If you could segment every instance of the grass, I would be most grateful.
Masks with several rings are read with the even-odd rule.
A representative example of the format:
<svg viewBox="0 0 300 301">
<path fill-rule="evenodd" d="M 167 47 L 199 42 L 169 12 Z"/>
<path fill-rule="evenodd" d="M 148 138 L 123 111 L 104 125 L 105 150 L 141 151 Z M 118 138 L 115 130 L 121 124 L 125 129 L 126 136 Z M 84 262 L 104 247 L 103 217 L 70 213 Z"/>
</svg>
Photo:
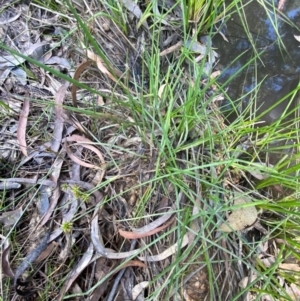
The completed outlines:
<svg viewBox="0 0 300 301">
<path fill-rule="evenodd" d="M 83 7 L 65 0 L 61 7 L 50 1 L 45 4 L 34 1 L 46 12 L 60 9 L 62 21 L 72 24 L 72 31 L 55 45 L 59 49 L 66 44 L 76 45 L 69 51 L 73 66 L 77 66 L 86 59 L 84 47 L 93 52 L 103 61 L 103 65 L 117 80 L 111 80 L 96 68 L 95 64 L 83 71 L 78 81 L 48 65 L 26 56 L 27 63 L 40 68 L 52 78 L 78 86 L 78 107 L 73 106 L 71 97 L 67 94 L 63 107 L 67 114 L 67 124 L 77 119 L 77 133 L 90 138 L 105 158 L 105 177 L 97 182 L 97 170 L 81 167 L 80 180 L 94 183 L 94 188 L 82 191 L 73 185 L 73 198 L 80 199 L 80 206 L 71 221 L 62 222 L 60 217 L 68 203 L 56 209 L 52 215 L 58 227 L 64 229 L 60 241 L 64 247 L 58 249 L 44 262 L 36 282 L 40 284 L 48 294 L 40 293 L 39 300 L 58 299 L 59 291 L 64 289 L 70 272 L 75 270 L 91 241 L 90 230 L 95 202 L 92 192 L 101 191 L 105 199 L 98 223 L 106 247 L 119 252 L 129 251 L 131 240 L 120 237 L 118 229 L 132 230 L 146 225 L 165 214 L 164 208 L 172 207 L 176 222 L 161 232 L 138 240 L 139 256 L 149 256 L 162 253 L 172 245 L 180 246 L 186 235 L 191 235 L 188 246 L 180 248 L 171 256 L 153 263 L 146 261 L 147 267 L 127 269 L 127 278 L 134 273 L 136 278 L 132 285 L 147 280 L 147 288 L 144 292 L 146 300 L 185 300 L 187 295 L 193 300 L 203 300 L 207 294 L 209 300 L 244 300 L 248 292 L 256 300 L 263 300 L 264 295 L 275 300 L 296 300 L 287 289 L 299 283 L 297 267 L 293 272 L 280 268 L 286 262 L 298 263 L 299 252 L 298 171 L 298 116 L 294 121 L 294 126 L 282 127 L 287 111 L 273 125 L 255 126 L 265 111 L 251 119 L 244 111 L 232 124 L 227 124 L 214 100 L 220 93 L 226 93 L 225 88 L 233 78 L 222 84 L 215 79 L 203 76 L 208 50 L 200 64 L 195 61 L 196 54 L 188 47 L 182 47 L 163 57 L 158 54 L 175 43 L 162 46 L 171 34 L 179 34 L 180 41 L 195 41 L 199 33 L 213 34 L 215 24 L 229 16 L 234 9 L 243 19 L 246 8 L 237 0 L 230 3 L 219 1 L 179 1 L 173 6 L 155 13 L 156 1 L 139 3 L 143 13 L 140 20 L 130 18 L 130 7 L 124 7 L 121 2 L 104 0 L 86 15 Z M 3 226 L 2 235 L 9 237 L 13 249 L 12 254 L 21 260 L 29 251 L 23 236 L 30 236 L 39 222 L 31 218 L 40 186 L 25 186 L 16 194 L 4 190 L 1 194 L 3 213 L 23 205 L 25 209 L 21 219 L 8 231 Z M 74 285 L 63 295 L 65 300 L 90 296 L 95 290 L 106 286 L 100 300 L 109 295 L 109 289 L 116 278 L 118 267 L 122 262 L 131 263 L 137 256 L 128 256 L 124 261 L 109 259 L 92 263 L 80 272 Z M 250 196 L 259 213 L 259 220 L 268 233 L 257 230 L 223 233 L 217 230 L 226 218 L 226 213 L 251 205 L 238 205 L 233 203 L 234 193 Z M 47 140 L 47 130 L 52 136 L 55 118 L 54 113 L 55 102 L 31 98 L 31 104 L 36 107 L 30 113 L 27 139 L 34 150 Z M 40 166 L 13 163 L 13 170 L 8 166 L 1 171 L 1 177 L 31 177 L 30 172 L 43 176 L 51 174 L 53 165 L 44 159 Z M 294 140 L 295 153 L 291 156 L 281 156 L 272 167 L 267 164 L 271 152 L 289 150 L 290 146 L 276 141 Z M 70 178 L 70 171 L 77 166 L 65 155 L 60 177 L 61 182 Z M 80 158 L 91 164 L 102 164 L 89 150 L 85 150 Z M 13 293 L 13 287 L 3 286 L 1 294 L 9 299 Z M 242 68 L 247 69 L 252 63 L 260 60 L 260 52 L 255 48 L 255 56 Z M 19 151 L 14 161 L 20 163 L 24 158 Z M 173 13 L 179 7 L 183 14 L 180 18 Z M 251 31 L 246 22 L 242 25 L 250 36 Z M 17 260 L 14 256 L 10 263 L 15 269 Z M 25 58 L 15 50 L 9 49 L 10 53 Z M 262 1 L 263 10 L 273 10 Z M 126 299 L 121 284 L 117 290 Z M 238 286 L 241 279 L 246 279 L 245 286 Z M 298 87 L 287 96 L 296 96 Z M 109 25 L 109 32 L 102 28 L 104 23 Z M 246 281 L 250 274 L 255 276 L 253 281 Z M 115 69 L 124 73 L 120 76 L 116 76 Z M 2 49 L 7 50 L 10 46 L 2 45 Z M 102 100 L 104 105 L 98 104 L 96 100 Z M 263 174 L 262 178 L 257 179 L 257 174 Z M 237 99 L 229 99 L 233 105 Z M 148 30 L 143 24 L 147 20 Z M 268 265 L 266 258 L 273 262 Z M 0 119 L 7 120 L 4 114 Z M 81 149 L 76 145 L 73 150 Z"/>
</svg>

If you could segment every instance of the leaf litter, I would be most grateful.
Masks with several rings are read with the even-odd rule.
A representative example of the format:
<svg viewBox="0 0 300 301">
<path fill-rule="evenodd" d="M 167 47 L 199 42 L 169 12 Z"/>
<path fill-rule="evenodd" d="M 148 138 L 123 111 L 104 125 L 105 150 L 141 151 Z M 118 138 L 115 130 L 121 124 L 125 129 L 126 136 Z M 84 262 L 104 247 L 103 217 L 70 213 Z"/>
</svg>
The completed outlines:
<svg viewBox="0 0 300 301">
<path fill-rule="evenodd" d="M 211 271 L 217 275 L 225 275 L 226 282 L 220 276 L 214 285 L 221 287 L 228 301 L 237 292 L 230 286 L 238 277 L 249 282 L 257 278 L 245 278 L 245 268 L 235 263 L 232 256 L 238 248 L 234 240 L 219 238 L 218 230 L 234 237 L 258 220 L 258 212 L 248 197 L 235 197 L 234 204 L 241 207 L 232 211 L 218 229 L 210 229 L 200 217 L 213 203 L 207 195 L 215 193 L 197 190 L 197 200 L 188 202 L 195 197 L 187 196 L 167 180 L 164 184 L 167 190 L 160 185 L 152 184 L 159 156 L 150 133 L 142 137 L 139 133 L 140 129 L 131 108 L 120 104 L 126 104 L 129 98 L 140 97 L 134 85 L 141 77 L 144 62 L 141 56 L 145 45 L 125 36 L 112 21 L 111 27 L 103 26 L 107 20 L 99 15 L 95 18 L 95 35 L 107 55 L 109 66 L 96 53 L 89 49 L 79 49 L 80 43 L 74 45 L 75 52 L 69 51 L 76 37 L 64 35 L 58 44 L 56 33 L 65 34 L 63 30 L 58 30 L 60 18 L 50 10 L 31 4 L 35 8 L 26 24 L 23 14 L 18 11 L 3 26 L 10 24 L 23 31 L 20 37 L 12 31 L 8 46 L 52 67 L 65 72 L 80 83 L 86 83 L 98 91 L 99 95 L 83 90 L 81 85 L 73 85 L 69 90 L 69 84 L 40 68 L 4 51 L 0 62 L 2 95 L 14 119 L 19 118 L 16 135 L 12 131 L 6 140 L 18 146 L 17 156 L 10 151 L 5 158 L 10 164 L 19 163 L 13 173 L 9 166 L 2 171 L 0 187 L 5 198 L 1 220 L 6 226 L 1 260 L 4 274 L 13 280 L 15 287 L 5 293 L 8 299 L 17 298 L 14 292 L 25 293 L 17 286 L 29 281 L 43 300 L 61 300 L 73 292 L 82 298 L 88 295 L 93 300 L 104 300 L 112 288 L 111 298 L 117 295 L 124 301 L 129 296 L 134 300 L 144 300 L 148 293 L 157 290 L 159 282 L 167 280 L 171 275 L 158 276 L 179 257 L 184 256 L 180 266 L 188 265 L 181 292 L 173 291 L 168 300 L 203 300 L 209 296 L 209 275 L 203 255 L 192 259 L 193 252 L 188 251 L 206 247 L 211 260 L 215 258 L 224 264 L 213 264 Z M 182 47 L 195 53 L 195 60 L 207 59 L 206 75 L 213 77 L 212 69 L 218 55 L 214 52 L 208 54 L 209 40 L 205 43 L 191 39 L 183 42 L 176 32 L 176 20 L 181 19 L 181 11 L 174 1 L 170 0 L 164 4 L 159 1 L 153 5 L 156 20 L 161 19 L 166 37 L 159 52 L 162 66 L 176 59 Z M 128 25 L 132 35 L 143 35 L 149 38 L 150 19 L 134 1 L 121 1 L 133 18 Z M 180 237 L 175 233 L 181 226 L 180 211 L 192 207 L 192 222 L 183 226 L 185 234 Z M 150 190 L 152 196 L 145 205 L 143 217 L 134 218 L 142 201 Z M 298 287 L 282 282 L 290 296 L 299 294 Z M 158 92 L 162 103 L 169 86 L 162 81 Z M 299 271 L 295 263 L 283 263 L 278 267 L 290 271 Z M 268 244 L 258 257 L 266 267 L 269 263 L 262 257 L 274 247 Z M 23 238 L 36 230 L 38 238 L 35 244 Z M 54 271 L 49 284 L 45 279 L 49 263 Z M 260 175 L 260 169 L 249 174 L 264 180 L 266 175 Z M 47 288 L 51 293 L 51 297 L 44 295 L 39 287 Z M 11 244 L 17 244 L 21 252 L 11 251 Z M 48 28 L 47 21 L 50 25 L 50 38 L 42 33 Z M 16 241 L 9 235 L 11 228 L 16 231 Z M 164 9 L 170 9 L 172 17 L 163 15 Z M 191 85 L 195 83 L 192 74 L 186 81 Z M 214 246 L 208 246 L 207 236 L 214 241 Z M 161 129 L 155 129 L 156 138 L 161 136 Z M 212 123 L 220 124 L 219 116 L 215 121 L 212 113 Z M 67 16 L 72 25 L 75 20 L 74 16 Z M 160 113 L 165 117 L 166 109 L 162 107 Z M 45 16 L 44 22 L 38 21 L 41 14 Z M 20 73 L 12 72 L 14 68 L 20 68 Z M 28 33 L 33 29 L 34 40 Z M 127 290 L 124 285 L 125 280 L 129 283 Z M 70 66 L 78 66 L 75 72 Z M 269 257 L 275 261 L 278 255 Z M 215 170 L 216 176 L 222 171 Z M 223 247 L 213 249 L 218 244 Z M 240 253 L 241 258 L 246 254 Z"/>
</svg>

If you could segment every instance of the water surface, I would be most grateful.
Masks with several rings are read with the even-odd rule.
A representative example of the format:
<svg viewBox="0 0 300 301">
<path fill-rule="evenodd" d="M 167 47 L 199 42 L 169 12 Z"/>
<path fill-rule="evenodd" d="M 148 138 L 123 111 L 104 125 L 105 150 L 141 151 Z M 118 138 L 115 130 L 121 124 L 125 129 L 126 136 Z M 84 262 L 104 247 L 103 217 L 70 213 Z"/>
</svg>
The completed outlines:
<svg viewBox="0 0 300 301">
<path fill-rule="evenodd" d="M 243 1 L 244 5 L 240 12 L 232 14 L 222 27 L 222 31 L 228 40 L 226 43 L 219 33 L 213 39 L 213 45 L 221 56 L 219 65 L 222 71 L 219 82 L 224 83 L 229 81 L 226 100 L 223 104 L 223 109 L 231 110 L 235 108 L 235 113 L 229 114 L 228 121 L 233 121 L 239 116 L 241 111 L 245 111 L 248 105 L 252 104 L 247 116 L 252 118 L 270 110 L 259 119 L 267 125 L 277 121 L 287 109 L 290 113 L 290 120 L 296 117 L 292 111 L 298 105 L 297 95 L 292 95 L 283 99 L 288 93 L 296 89 L 299 83 L 300 67 L 300 44 L 293 35 L 300 35 L 300 1 L 288 1 L 280 14 L 272 6 L 273 2 L 277 8 L 278 2 L 274 1 L 264 1 L 263 5 L 256 1 Z M 274 108 L 270 109 L 274 104 L 279 104 Z M 243 14 L 244 22 L 240 21 Z"/>
</svg>

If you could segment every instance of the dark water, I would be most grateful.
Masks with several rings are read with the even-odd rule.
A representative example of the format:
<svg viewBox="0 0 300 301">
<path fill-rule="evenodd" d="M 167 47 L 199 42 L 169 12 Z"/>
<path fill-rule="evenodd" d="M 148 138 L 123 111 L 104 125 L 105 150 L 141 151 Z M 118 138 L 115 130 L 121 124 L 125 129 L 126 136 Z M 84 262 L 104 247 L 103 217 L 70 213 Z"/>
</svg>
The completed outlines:
<svg viewBox="0 0 300 301">
<path fill-rule="evenodd" d="M 266 124 L 270 124 L 278 120 L 285 110 L 289 110 L 291 120 L 296 117 L 293 111 L 298 104 L 298 95 L 291 96 L 281 99 L 298 86 L 300 71 L 300 44 L 293 35 L 300 35 L 300 0 L 287 0 L 281 14 L 274 11 L 272 4 L 278 7 L 278 1 L 264 1 L 265 8 L 255 0 L 248 4 L 245 0 L 243 9 L 239 12 L 244 15 L 244 19 L 248 27 L 248 35 L 238 13 L 232 14 L 228 20 L 221 27 L 224 34 L 228 40 L 227 43 L 219 33 L 213 39 L 213 44 L 220 56 L 219 67 L 223 70 L 219 79 L 219 83 L 226 83 L 231 77 L 227 92 L 227 99 L 223 104 L 223 109 L 231 112 L 228 116 L 229 121 L 233 121 L 252 103 L 251 109 L 246 115 L 252 119 L 256 116 L 266 113 L 258 119 Z M 231 113 L 234 107 L 236 113 Z M 277 104 L 275 108 L 270 107 Z M 256 111 L 256 115 L 252 112 Z"/>
</svg>

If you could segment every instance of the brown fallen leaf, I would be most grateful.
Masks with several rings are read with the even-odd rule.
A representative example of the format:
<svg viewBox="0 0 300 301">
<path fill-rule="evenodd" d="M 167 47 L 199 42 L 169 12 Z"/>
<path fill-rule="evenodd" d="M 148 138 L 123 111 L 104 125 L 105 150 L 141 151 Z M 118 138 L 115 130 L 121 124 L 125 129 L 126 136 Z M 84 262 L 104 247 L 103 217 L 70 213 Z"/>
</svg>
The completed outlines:
<svg viewBox="0 0 300 301">
<path fill-rule="evenodd" d="M 159 55 L 161 57 L 173 52 L 181 48 L 183 43 L 184 42 L 180 41 L 179 42 L 172 46 L 162 51 Z"/>
<path fill-rule="evenodd" d="M 23 155 L 27 157 L 28 155 L 27 150 L 26 135 L 26 131 L 27 123 L 30 107 L 30 102 L 28 98 L 25 98 L 24 100 L 22 109 L 20 113 L 18 126 L 17 135 L 18 142 L 22 153 L 23 153 Z"/>
<path fill-rule="evenodd" d="M 142 261 L 154 262 L 161 261 L 169 257 L 177 252 L 178 252 L 178 250 L 184 247 L 188 244 L 189 240 L 188 236 L 189 235 L 185 234 L 182 239 L 181 244 L 176 243 L 161 253 L 156 255 L 143 257 L 142 256 L 138 256 L 138 258 Z"/>
<path fill-rule="evenodd" d="M 299 301 L 300 299 L 300 289 L 299 285 L 295 284 L 296 283 L 291 283 L 289 287 L 286 283 L 285 287 L 286 291 L 291 298 L 291 300 L 295 301 Z"/>
<path fill-rule="evenodd" d="M 1 19 L 0 24 L 1 25 L 7 25 L 9 23 L 16 21 L 22 14 L 21 8 L 15 15 L 9 18 L 5 18 L 5 19 L 3 22 Z"/>
<path fill-rule="evenodd" d="M 102 238 L 100 235 L 98 220 L 98 214 L 99 210 L 102 205 L 102 204 L 100 201 L 95 208 L 93 218 L 91 224 L 91 237 L 93 244 L 96 249 L 97 252 L 104 257 L 107 257 L 107 252 L 103 245 Z"/>
<path fill-rule="evenodd" d="M 73 79 L 77 81 L 79 81 L 79 79 L 81 75 L 87 67 L 93 64 L 95 62 L 91 61 L 87 61 L 82 63 L 77 67 L 77 68 L 74 74 Z M 73 84 L 71 89 L 71 93 L 72 97 L 73 106 L 76 107 L 78 106 L 77 98 L 77 94 L 78 86 L 77 86 Z"/>
<path fill-rule="evenodd" d="M 96 153 L 102 164 L 105 164 L 105 161 L 100 151 L 95 147 L 88 144 L 93 144 L 93 142 L 87 138 L 86 138 L 82 136 L 78 135 L 74 135 L 67 137 L 62 140 L 62 142 L 75 142 L 80 143 L 81 146 L 85 148 L 89 149 L 95 153 Z M 87 163 L 76 157 L 65 144 L 66 150 L 71 160 L 72 160 L 76 163 L 82 166 L 89 167 L 87 168 L 103 169 L 103 167 L 97 166 L 96 165 Z M 103 172 L 104 174 L 104 169 Z"/>
<path fill-rule="evenodd" d="M 279 0 L 278 7 L 278 11 L 282 11 L 285 5 L 286 0 Z"/>
<path fill-rule="evenodd" d="M 17 282 L 20 277 L 36 260 L 42 253 L 46 248 L 48 244 L 48 240 L 50 236 L 50 231 L 47 231 L 47 232 L 41 240 L 40 242 L 35 249 L 34 249 L 29 253 L 18 267 L 15 272 L 14 279 L 14 287 L 17 292 Z"/>
<path fill-rule="evenodd" d="M 137 19 L 141 20 L 142 16 L 142 12 L 140 8 L 134 1 L 130 0 L 122 0 L 123 5 L 127 8 L 127 10 L 131 12 Z M 147 30 L 149 27 L 146 21 L 145 21 L 141 23 Z"/>
<path fill-rule="evenodd" d="M 100 255 L 102 254 L 97 254 L 94 256 L 92 261 L 94 261 L 100 258 L 100 257 L 104 257 L 110 259 L 125 259 L 131 257 L 137 256 L 141 251 L 141 249 L 136 249 L 131 251 L 121 252 L 117 252 L 114 250 L 107 248 L 105 248 L 106 256 Z"/>
<path fill-rule="evenodd" d="M 101 279 L 103 279 L 108 274 L 112 271 L 111 276 L 122 269 L 124 269 L 128 267 L 137 267 L 146 268 L 147 266 L 146 264 L 141 262 L 137 260 L 131 260 L 131 261 L 121 264 L 115 269 L 113 267 L 109 267 L 105 265 L 105 262 L 100 262 L 101 266 L 101 270 L 97 273 L 97 271 L 95 275 L 99 283 Z M 100 298 L 104 293 L 107 287 L 107 283 L 109 279 L 107 279 L 98 287 L 97 287 L 90 299 L 92 301 L 98 301 Z M 97 265 L 98 267 L 98 262 L 103 258 L 101 258 L 97 260 Z M 106 283 L 105 287 L 102 285 Z M 135 298 L 132 299 L 135 300 Z"/>
<path fill-rule="evenodd" d="M 240 280 L 239 285 L 238 283 L 239 287 L 244 288 L 246 288 L 248 284 L 252 283 L 255 279 L 257 279 L 258 276 L 256 275 L 258 274 L 252 273 L 250 277 L 248 276 L 247 276 Z"/>
<path fill-rule="evenodd" d="M 21 184 L 12 182 L 0 182 L 0 190 L 2 190 L 7 191 L 5 190 L 19 189 L 21 186 Z"/>
<path fill-rule="evenodd" d="M 71 160 L 75 163 L 76 163 L 81 166 L 93 169 L 99 169 L 99 167 L 93 164 L 86 163 L 86 162 L 80 159 L 74 154 L 72 152 L 68 146 L 66 142 L 65 143 L 65 147 L 64 145 L 66 152 Z"/>
<path fill-rule="evenodd" d="M 51 256 L 51 254 L 53 254 L 56 250 L 58 247 L 58 243 L 53 241 L 47 246 L 47 248 L 40 254 L 41 255 L 37 258 L 36 263 L 40 263 L 41 262 L 47 258 Z"/>
<path fill-rule="evenodd" d="M 97 301 L 101 300 L 100 298 L 104 295 L 107 289 L 108 283 L 110 279 L 108 278 L 107 277 L 104 281 L 103 278 L 104 278 L 109 274 L 113 267 L 109 266 L 109 261 L 106 260 L 108 259 L 103 258 L 99 258 L 96 263 L 95 272 L 95 279 L 99 284 L 101 279 L 102 280 L 100 285 L 97 285 L 97 286 L 90 296 L 90 301 Z"/>
<path fill-rule="evenodd" d="M 10 266 L 10 244 L 8 238 L 0 234 L 0 238 L 4 241 L 1 244 L 1 253 L 0 251 L 1 261 L 2 273 L 7 276 L 13 278 L 14 276 L 14 274 Z M 2 279 L 2 275 L 0 275 L 0 279 Z"/>
<path fill-rule="evenodd" d="M 152 222 L 142 227 L 137 229 L 133 228 L 133 232 L 138 233 L 143 233 L 149 231 L 151 231 L 162 225 L 164 223 L 171 217 L 174 211 L 174 207 L 172 206 L 168 211 L 158 218 Z"/>
<path fill-rule="evenodd" d="M 1 223 L 6 227 L 12 226 L 16 224 L 22 215 L 23 211 L 22 207 L 19 207 L 18 209 L 10 211 L 5 212 L 0 215 L 0 223 Z"/>
<path fill-rule="evenodd" d="M 273 168 L 273 165 L 269 164 L 268 165 L 264 163 L 256 163 L 254 164 L 256 165 L 252 164 L 247 171 L 254 177 L 257 179 L 261 180 L 265 179 L 269 177 L 271 172 L 275 173 L 276 172 L 275 168 L 274 170 L 270 169 Z"/>
<path fill-rule="evenodd" d="M 69 84 L 67 81 L 66 83 L 59 88 L 55 98 L 55 105 L 54 109 L 55 113 L 54 127 L 53 136 L 51 143 L 51 150 L 56 153 L 58 152 L 61 145 L 62 136 L 64 124 L 63 113 L 63 109 L 62 107 L 63 103 Z"/>
<path fill-rule="evenodd" d="M 94 248 L 92 243 L 91 243 L 78 263 L 75 268 L 74 268 L 68 273 L 66 282 L 65 282 L 63 287 L 62 288 L 59 295 L 58 300 L 59 301 L 63 300 L 65 294 L 69 289 L 73 283 L 76 279 L 81 273 L 90 263 L 94 252 Z"/>
<path fill-rule="evenodd" d="M 176 217 L 174 217 L 164 225 L 151 230 L 145 230 L 145 232 L 138 231 L 140 232 L 134 232 L 124 231 L 120 229 L 119 230 L 119 234 L 123 237 L 129 239 L 134 239 L 147 237 L 155 234 L 163 230 L 169 226 L 174 222 L 175 218 Z"/>
<path fill-rule="evenodd" d="M 53 181 L 45 179 L 40 179 L 40 180 L 32 178 L 8 178 L 4 180 L 7 182 L 14 182 L 24 184 L 34 185 L 39 184 L 51 187 L 56 187 L 56 185 Z"/>
<path fill-rule="evenodd" d="M 294 37 L 299 43 L 300 41 L 300 35 L 294 35 Z"/>
<path fill-rule="evenodd" d="M 50 218 L 50 217 L 55 209 L 59 199 L 61 195 L 61 191 L 59 186 L 57 186 L 52 192 L 51 196 L 50 197 L 50 205 L 47 211 L 44 216 L 43 216 L 41 221 L 40 226 L 42 226 L 46 224 Z"/>
<path fill-rule="evenodd" d="M 283 264 L 279 264 L 279 268 L 286 270 L 298 272 L 300 272 L 300 268 L 298 264 L 294 263 L 281 263 Z"/>
<path fill-rule="evenodd" d="M 189 238 L 189 246 L 194 243 L 195 237 L 196 237 L 196 233 L 200 233 L 199 218 L 192 220 L 190 228 L 192 230 L 187 233 Z M 199 213 L 199 208 L 201 208 L 201 202 L 199 198 L 196 198 L 195 201 L 193 208 L 193 212 L 192 214 L 193 216 L 197 216 Z"/>
<path fill-rule="evenodd" d="M 140 256 L 138 256 L 139 260 L 144 261 L 154 262 L 163 260 L 174 254 L 178 251 L 178 249 L 185 247 L 188 243 L 189 241 L 187 233 L 183 238 L 181 244 L 179 248 L 177 243 L 173 245 L 163 252 L 157 255 L 144 257 Z M 117 252 L 111 249 L 105 248 L 106 255 L 105 257 L 109 259 L 125 259 L 130 257 L 134 257 L 141 253 L 141 249 L 139 248 L 131 251 L 123 252 Z M 93 256 L 92 262 L 102 257 L 104 257 L 100 254 L 97 254 Z"/>
<path fill-rule="evenodd" d="M 91 51 L 89 50 L 87 50 L 87 54 L 88 58 L 95 62 L 99 70 L 104 74 L 105 74 L 112 80 L 116 83 L 119 81 L 115 78 L 105 65 L 104 61 L 97 55 Z M 111 69 L 113 73 L 120 77 L 122 76 L 122 73 L 119 71 L 115 69 L 110 66 Z"/>
<path fill-rule="evenodd" d="M 114 74 L 120 78 L 121 78 L 123 74 L 118 70 L 110 66 L 110 69 L 113 73 L 113 74 L 110 72 L 102 59 L 97 55 L 91 51 L 89 50 L 87 50 L 87 54 L 88 58 L 95 62 L 99 70 L 104 74 L 105 74 L 112 80 L 116 83 L 121 85 L 124 89 L 132 93 L 132 94 L 136 94 L 136 92 L 132 90 L 127 87 L 119 80 L 113 75 Z"/>
<path fill-rule="evenodd" d="M 136 300 L 136 299 L 145 289 L 146 288 L 149 286 L 150 282 L 148 281 L 143 281 L 139 283 L 133 287 L 132 292 L 132 299 L 135 300 Z"/>
<path fill-rule="evenodd" d="M 26 61 L 26 59 L 14 54 L 10 54 L 12 55 L 6 55 L 0 56 L 0 69 L 3 69 L 9 67 L 13 67 L 13 68 L 20 65 L 21 64 Z M 45 42 L 38 42 L 34 44 L 31 44 L 29 48 L 23 53 L 25 55 L 33 58 L 37 60 L 39 60 L 42 56 L 44 54 L 42 50 L 45 45 L 49 44 L 50 43 L 43 41 Z"/>
<path fill-rule="evenodd" d="M 57 184 L 60 176 L 62 166 L 63 166 L 65 155 L 66 157 L 66 151 L 65 149 L 61 149 L 56 157 L 56 158 L 51 167 L 51 171 L 52 171 L 49 177 L 53 182 Z"/>
</svg>

